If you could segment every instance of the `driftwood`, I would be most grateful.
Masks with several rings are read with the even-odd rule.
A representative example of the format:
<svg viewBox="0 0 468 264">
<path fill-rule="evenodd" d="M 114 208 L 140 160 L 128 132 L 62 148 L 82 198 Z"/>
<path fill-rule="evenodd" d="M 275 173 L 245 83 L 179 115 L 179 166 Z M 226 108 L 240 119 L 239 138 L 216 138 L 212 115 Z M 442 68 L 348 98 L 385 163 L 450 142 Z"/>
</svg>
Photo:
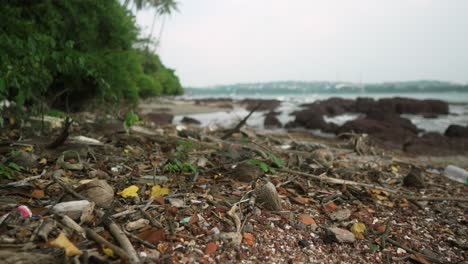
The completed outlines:
<svg viewBox="0 0 468 264">
<path fill-rule="evenodd" d="M 49 149 L 54 149 L 58 147 L 64 143 L 67 139 L 69 135 L 69 129 L 73 121 L 72 121 L 70 117 L 66 117 L 62 130 L 59 136 L 52 142 L 45 147 Z"/>
<path fill-rule="evenodd" d="M 353 181 L 346 180 L 334 178 L 326 176 L 326 172 L 320 175 L 315 175 L 298 171 L 287 169 L 279 169 L 279 171 L 280 171 L 288 173 L 300 175 L 317 180 L 322 181 L 333 184 L 348 185 L 358 186 L 368 188 L 382 190 L 392 194 L 398 193 L 396 190 L 390 189 L 376 185 L 372 184 L 361 183 Z"/>
<path fill-rule="evenodd" d="M 123 262 L 126 262 L 129 258 L 128 254 L 121 248 L 111 243 L 94 231 L 88 228 L 85 229 L 85 230 L 87 238 L 91 239 L 96 242 L 102 246 L 104 246 L 112 250 L 115 254 L 121 258 Z"/>
<path fill-rule="evenodd" d="M 240 132 L 240 129 L 245 125 L 247 121 L 254 112 L 258 110 L 261 106 L 261 104 L 259 104 L 243 119 L 232 129 L 227 130 L 225 134 L 220 138 L 223 140 L 224 140 L 230 137 L 235 133 Z"/>
</svg>

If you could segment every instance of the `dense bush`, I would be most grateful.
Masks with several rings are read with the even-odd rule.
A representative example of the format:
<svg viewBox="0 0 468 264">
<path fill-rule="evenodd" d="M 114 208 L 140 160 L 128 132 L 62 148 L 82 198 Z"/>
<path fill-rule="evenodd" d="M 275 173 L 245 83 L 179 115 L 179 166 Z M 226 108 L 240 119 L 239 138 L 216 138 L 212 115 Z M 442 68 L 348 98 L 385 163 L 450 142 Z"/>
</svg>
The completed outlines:
<svg viewBox="0 0 468 264">
<path fill-rule="evenodd" d="M 79 109 L 83 104 L 92 101 L 118 102 L 122 100 L 136 102 L 140 96 L 152 96 L 164 94 L 176 95 L 183 92 L 178 79 L 173 71 L 164 67 L 157 56 L 149 51 L 136 49 L 138 30 L 134 17 L 118 0 L 34 0 L 13 0 L 0 2 L 0 76 L 0 100 L 5 98 L 16 101 L 18 105 L 33 105 L 43 101 L 49 106 L 65 109 L 67 103 L 74 109 Z"/>
</svg>

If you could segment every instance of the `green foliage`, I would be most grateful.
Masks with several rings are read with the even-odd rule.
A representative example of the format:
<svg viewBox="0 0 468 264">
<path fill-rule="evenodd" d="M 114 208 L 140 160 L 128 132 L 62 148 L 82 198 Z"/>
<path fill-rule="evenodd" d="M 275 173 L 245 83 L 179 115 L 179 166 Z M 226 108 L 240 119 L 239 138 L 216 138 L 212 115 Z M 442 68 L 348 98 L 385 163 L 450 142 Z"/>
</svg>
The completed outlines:
<svg viewBox="0 0 468 264">
<path fill-rule="evenodd" d="M 198 172 L 198 168 L 194 165 L 190 164 L 189 162 L 185 162 L 183 163 L 177 159 L 172 160 L 174 161 L 169 162 L 164 166 L 163 170 L 166 172 L 174 173 L 177 172 L 189 172 L 193 174 L 197 173 Z"/>
<path fill-rule="evenodd" d="M 257 166 L 265 173 L 271 173 L 273 174 L 277 171 L 275 169 L 266 163 L 262 161 L 253 159 L 249 160 L 248 159 L 247 163 L 253 165 Z"/>
<path fill-rule="evenodd" d="M 275 167 L 279 168 L 283 168 L 284 164 L 282 160 L 277 156 L 271 153 L 268 154 L 270 155 L 268 155 L 271 161 Z"/>
<path fill-rule="evenodd" d="M 126 114 L 124 122 L 124 128 L 127 132 L 128 134 L 129 129 L 140 121 L 140 120 L 139 116 L 132 111 L 131 111 Z"/>
<path fill-rule="evenodd" d="M 269 164 L 264 161 L 253 159 L 248 160 L 247 163 L 253 165 L 258 166 L 265 173 L 272 173 L 272 174 L 276 173 L 276 171 L 274 167 L 279 168 L 283 168 L 284 165 L 281 159 L 275 155 L 271 153 L 269 153 Z"/>
<path fill-rule="evenodd" d="M 9 179 L 13 179 L 14 177 L 14 173 L 20 171 L 21 171 L 22 167 L 17 164 L 13 162 L 10 162 L 6 164 L 0 164 L 0 177 L 5 177 Z"/>
<path fill-rule="evenodd" d="M 81 104 L 96 99 L 102 102 L 118 102 L 122 100 L 135 103 L 139 97 L 156 96 L 164 94 L 180 94 L 184 91 L 173 71 L 164 67 L 156 54 L 135 48 L 139 32 L 133 15 L 117 0 L 65 0 L 59 1 L 49 0 L 39 1 L 6 1 L 0 5 L 0 19 L 2 26 L 0 33 L 0 93 L 0 100 L 5 98 L 16 101 L 18 107 L 37 104 L 46 101 L 47 105 L 62 109 L 68 97 L 72 103 Z"/>
</svg>

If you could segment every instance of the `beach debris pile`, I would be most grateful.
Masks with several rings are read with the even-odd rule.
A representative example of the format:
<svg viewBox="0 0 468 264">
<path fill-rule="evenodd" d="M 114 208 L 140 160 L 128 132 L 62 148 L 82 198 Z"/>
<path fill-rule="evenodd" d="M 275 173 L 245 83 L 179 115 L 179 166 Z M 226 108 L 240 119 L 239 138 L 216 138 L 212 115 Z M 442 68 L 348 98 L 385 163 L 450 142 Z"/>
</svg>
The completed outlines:
<svg viewBox="0 0 468 264">
<path fill-rule="evenodd" d="M 468 261 L 468 186 L 445 177 L 442 168 L 411 162 L 370 145 L 362 135 L 344 139 L 319 138 L 305 132 L 276 133 L 245 128 L 245 119 L 230 130 L 211 130 L 195 126 L 158 126 L 135 123 L 123 129 L 113 124 L 119 122 L 90 122 L 88 113 L 74 116 L 74 121 L 65 130 L 56 132 L 58 140 L 53 137 L 38 137 L 15 128 L 2 130 L 0 140 L 0 257 L 4 263 L 284 263 L 442 263 L 460 263 Z"/>
</svg>

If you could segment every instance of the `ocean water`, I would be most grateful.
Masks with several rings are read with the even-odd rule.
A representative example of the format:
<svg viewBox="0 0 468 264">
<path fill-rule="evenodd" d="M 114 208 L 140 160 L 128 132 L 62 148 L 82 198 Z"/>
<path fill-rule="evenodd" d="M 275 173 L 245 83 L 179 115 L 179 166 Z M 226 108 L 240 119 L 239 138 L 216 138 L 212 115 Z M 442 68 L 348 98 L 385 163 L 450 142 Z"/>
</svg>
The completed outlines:
<svg viewBox="0 0 468 264">
<path fill-rule="evenodd" d="M 468 125 L 468 93 L 451 93 L 404 93 L 400 94 L 386 93 L 344 93 L 340 94 L 334 93 L 327 94 L 323 93 L 317 94 L 270 94 L 264 95 L 260 94 L 240 95 L 233 95 L 201 96 L 194 95 L 190 96 L 183 96 L 184 99 L 221 98 L 229 97 L 237 100 L 241 100 L 247 98 L 270 99 L 276 99 L 281 101 L 281 105 L 276 111 L 281 113 L 278 117 L 283 125 L 295 119 L 290 113 L 301 109 L 300 105 L 306 103 L 327 99 L 331 97 L 338 97 L 350 99 L 355 99 L 359 97 L 368 97 L 376 99 L 397 97 L 405 97 L 417 99 L 437 99 L 449 102 L 449 106 L 450 114 L 438 116 L 437 118 L 425 118 L 419 115 L 402 115 L 411 120 L 417 127 L 429 132 L 436 132 L 443 133 L 451 123 L 466 126 Z M 217 126 L 228 127 L 236 123 L 248 114 L 248 111 L 240 107 L 235 107 L 234 109 L 222 112 L 186 115 L 201 121 L 203 126 Z M 325 120 L 339 125 L 359 117 L 359 113 L 347 113 L 347 114 L 331 117 L 325 117 Z M 256 112 L 248 119 L 247 126 L 255 128 L 263 129 L 264 116 L 265 112 Z M 184 116 L 176 116 L 174 121 L 177 125 Z"/>
</svg>

